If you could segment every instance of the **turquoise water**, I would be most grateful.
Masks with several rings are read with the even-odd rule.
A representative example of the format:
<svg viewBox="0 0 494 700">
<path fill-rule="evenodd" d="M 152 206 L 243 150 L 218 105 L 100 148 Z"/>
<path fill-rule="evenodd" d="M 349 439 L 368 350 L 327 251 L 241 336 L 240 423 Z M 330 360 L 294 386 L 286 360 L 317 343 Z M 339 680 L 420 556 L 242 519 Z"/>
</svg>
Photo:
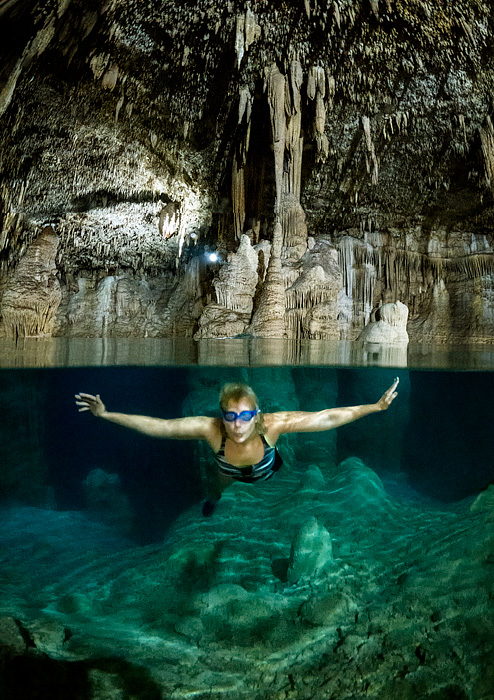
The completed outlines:
<svg viewBox="0 0 494 700">
<path fill-rule="evenodd" d="M 184 415 L 216 413 L 218 388 L 227 380 L 248 381 L 257 392 L 264 412 L 290 409 L 315 411 L 323 408 L 376 402 L 397 375 L 400 379 L 399 396 L 386 413 L 375 414 L 328 433 L 283 436 L 279 443 L 288 474 L 292 464 L 298 468 L 314 464 L 334 467 L 349 456 L 358 456 L 381 477 L 390 492 L 449 504 L 479 492 L 494 480 L 491 440 L 494 376 L 492 372 L 429 371 L 394 368 L 272 367 L 103 367 L 0 370 L 0 393 L 2 406 L 1 451 L 4 462 L 0 479 L 2 504 L 16 503 L 85 512 L 89 509 L 86 479 L 96 469 L 115 476 L 119 483 L 117 503 L 109 502 L 106 507 L 116 509 L 115 522 L 125 515 L 127 532 L 139 543 L 160 541 L 175 518 L 187 508 L 199 507 L 204 495 L 204 479 L 210 455 L 193 442 L 155 440 L 77 412 L 73 397 L 78 392 L 99 393 L 110 410 L 169 418 Z"/>
<path fill-rule="evenodd" d="M 36 354 L 15 356 L 18 368 L 0 369 L 0 612 L 4 634 L 18 646 L 0 676 L 0 697 L 10 700 L 122 697 L 275 700 L 293 686 L 297 698 L 362 697 L 362 678 L 374 690 L 365 697 L 424 697 L 439 687 L 438 698 L 471 697 L 461 689 L 476 683 L 475 697 L 489 697 L 492 677 L 492 493 L 484 490 L 494 479 L 491 451 L 494 375 L 481 349 L 450 357 L 449 369 L 382 365 L 382 356 L 367 355 L 367 366 L 308 365 L 287 362 L 288 355 L 266 355 L 264 366 L 234 366 L 235 352 L 259 358 L 259 349 L 233 345 L 229 364 L 198 364 L 198 354 L 179 365 L 161 363 L 152 351 L 143 366 L 112 366 L 109 360 L 135 353 L 131 344 L 58 345 L 66 351 L 65 367 L 50 367 L 50 345 L 36 344 Z M 99 393 L 110 410 L 164 417 L 199 414 L 216 415 L 218 390 L 224 381 L 243 380 L 254 386 L 264 412 L 291 409 L 316 411 L 327 407 L 374 403 L 398 376 L 400 393 L 389 409 L 326 433 L 281 436 L 278 444 L 285 464 L 271 481 L 259 485 L 235 484 L 225 492 L 210 519 L 200 513 L 212 454 L 201 442 L 155 440 L 78 412 L 73 399 L 77 392 Z M 308 673 L 319 692 L 307 691 Z M 76 367 L 82 352 L 89 364 Z M 403 677 L 403 694 L 395 679 Z"/>
</svg>

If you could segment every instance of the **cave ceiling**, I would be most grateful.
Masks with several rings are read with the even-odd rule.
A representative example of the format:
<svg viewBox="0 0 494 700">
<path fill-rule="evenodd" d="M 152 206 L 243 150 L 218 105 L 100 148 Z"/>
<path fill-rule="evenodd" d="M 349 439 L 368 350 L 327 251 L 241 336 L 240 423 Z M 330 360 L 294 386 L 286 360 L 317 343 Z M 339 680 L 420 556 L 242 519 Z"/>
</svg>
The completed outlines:
<svg viewBox="0 0 494 700">
<path fill-rule="evenodd" d="M 291 224 L 281 223 L 284 288 L 295 282 L 309 239 L 317 246 L 323 239 L 336 247 L 348 238 L 374 247 L 372 262 L 379 267 L 367 305 L 400 299 L 409 305 L 412 320 L 422 318 L 433 302 L 433 285 L 441 281 L 429 260 L 424 269 L 423 256 L 442 256 L 456 275 L 463 265 L 473 286 L 478 270 L 489 275 L 493 222 L 494 133 L 491 120 L 494 71 L 492 40 L 493 9 L 489 0 L 277 0 L 173 2 L 162 0 L 4 0 L 0 2 L 0 260 L 3 290 L 27 248 L 46 225 L 52 226 L 60 241 L 56 260 L 66 321 L 70 316 L 70 289 L 80 290 L 79 276 L 97 271 L 96 283 L 124 269 L 157 274 L 191 274 L 191 250 L 216 249 L 224 256 L 237 250 L 242 233 L 250 233 L 252 243 L 274 240 L 276 222 L 290 206 Z M 395 280 L 384 251 L 393 250 L 393 262 L 410 254 L 423 275 L 414 289 Z M 201 276 L 202 308 L 189 309 L 188 335 L 197 330 L 197 319 L 214 292 L 218 269 Z M 170 314 L 173 280 L 166 281 L 159 297 Z M 254 307 L 241 322 L 240 331 L 251 327 L 260 289 L 253 291 Z M 368 309 L 358 317 L 352 328 L 368 319 Z M 412 264 L 408 256 L 400 280 Z M 483 260 L 466 260 L 481 253 Z"/>
</svg>

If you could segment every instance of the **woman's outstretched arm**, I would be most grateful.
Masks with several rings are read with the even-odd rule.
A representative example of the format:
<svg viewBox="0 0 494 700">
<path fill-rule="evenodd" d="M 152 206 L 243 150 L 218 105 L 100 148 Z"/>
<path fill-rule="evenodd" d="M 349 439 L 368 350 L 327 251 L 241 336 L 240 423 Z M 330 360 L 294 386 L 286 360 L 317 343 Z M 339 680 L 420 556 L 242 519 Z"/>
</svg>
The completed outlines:
<svg viewBox="0 0 494 700">
<path fill-rule="evenodd" d="M 214 418 L 203 416 L 188 417 L 172 419 L 163 419 L 145 416 L 112 412 L 108 412 L 99 395 L 80 393 L 75 396 L 79 412 L 90 411 L 94 416 L 153 437 L 183 439 L 211 439 L 215 429 L 216 423 Z"/>
<path fill-rule="evenodd" d="M 386 410 L 397 395 L 396 389 L 399 382 L 398 377 L 392 385 L 375 404 L 370 404 L 348 407 L 327 409 L 315 412 L 294 411 L 280 412 L 265 415 L 266 424 L 270 424 L 267 431 L 274 436 L 285 433 L 306 432 L 315 432 L 329 430 L 354 421 L 369 414 Z"/>
</svg>

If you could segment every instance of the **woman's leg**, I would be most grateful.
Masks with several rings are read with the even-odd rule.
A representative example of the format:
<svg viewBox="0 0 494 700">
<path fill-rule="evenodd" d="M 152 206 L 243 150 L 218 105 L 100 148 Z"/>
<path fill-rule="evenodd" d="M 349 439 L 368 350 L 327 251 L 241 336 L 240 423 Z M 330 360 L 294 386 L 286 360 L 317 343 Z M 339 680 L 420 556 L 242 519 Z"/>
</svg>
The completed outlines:
<svg viewBox="0 0 494 700">
<path fill-rule="evenodd" d="M 211 475 L 208 480 L 207 489 L 207 500 L 204 502 L 202 510 L 203 515 L 208 516 L 213 513 L 216 503 L 219 501 L 224 490 L 234 482 L 234 478 L 223 474 L 218 470 L 216 468 L 214 475 Z"/>
</svg>

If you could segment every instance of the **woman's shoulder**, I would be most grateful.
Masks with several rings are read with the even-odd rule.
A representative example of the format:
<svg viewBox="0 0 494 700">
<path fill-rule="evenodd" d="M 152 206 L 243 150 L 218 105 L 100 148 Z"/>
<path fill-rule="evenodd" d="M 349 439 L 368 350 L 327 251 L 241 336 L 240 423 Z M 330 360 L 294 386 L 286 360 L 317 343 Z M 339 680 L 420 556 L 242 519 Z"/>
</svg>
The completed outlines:
<svg viewBox="0 0 494 700">
<path fill-rule="evenodd" d="M 274 444 L 278 438 L 280 433 L 279 429 L 280 425 L 279 414 L 275 413 L 266 413 L 262 415 L 263 423 L 264 428 L 263 433 L 267 440 L 270 445 L 274 445 Z"/>
<path fill-rule="evenodd" d="M 216 417 L 211 419 L 210 429 L 209 434 L 208 441 L 215 453 L 220 449 L 224 435 L 223 423 L 221 419 Z"/>
</svg>

